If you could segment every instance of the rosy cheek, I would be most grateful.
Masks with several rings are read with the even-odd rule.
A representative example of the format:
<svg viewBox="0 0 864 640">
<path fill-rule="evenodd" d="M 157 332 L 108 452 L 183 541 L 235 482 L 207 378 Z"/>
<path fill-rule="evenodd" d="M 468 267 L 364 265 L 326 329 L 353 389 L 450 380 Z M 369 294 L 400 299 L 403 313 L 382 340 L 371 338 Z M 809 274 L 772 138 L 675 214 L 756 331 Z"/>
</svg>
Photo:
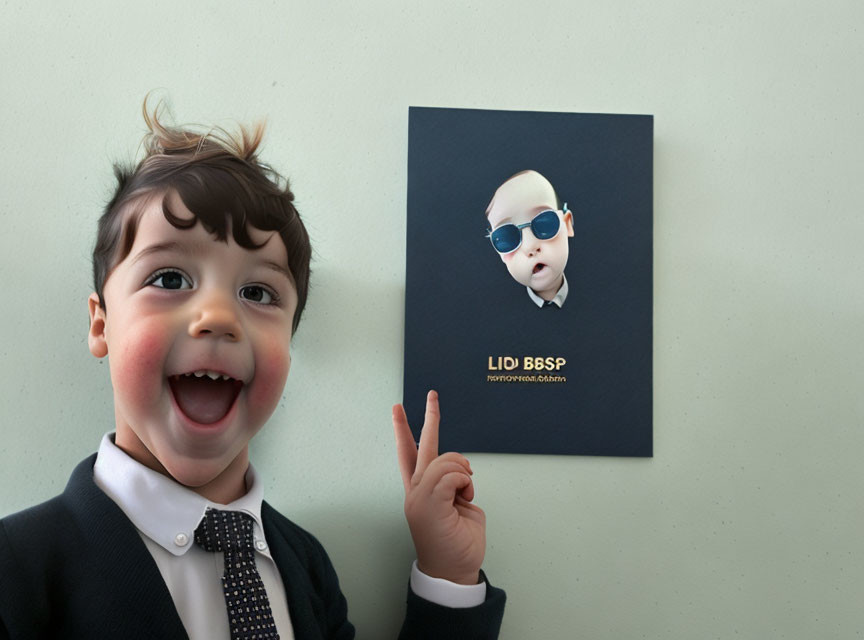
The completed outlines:
<svg viewBox="0 0 864 640">
<path fill-rule="evenodd" d="M 255 368 L 255 383 L 249 388 L 249 401 L 252 406 L 274 406 L 281 397 L 287 377 L 290 364 L 290 358 L 288 350 L 283 342 L 276 340 L 263 346 L 256 355 Z"/>
<path fill-rule="evenodd" d="M 133 402 L 147 404 L 155 401 L 163 385 L 165 356 L 169 346 L 164 325 L 150 326 L 139 324 L 134 327 L 135 337 L 119 346 L 120 353 L 112 360 L 111 356 L 116 354 L 109 349 L 109 362 L 111 362 L 112 382 L 116 391 L 122 392 L 123 396 Z"/>
</svg>

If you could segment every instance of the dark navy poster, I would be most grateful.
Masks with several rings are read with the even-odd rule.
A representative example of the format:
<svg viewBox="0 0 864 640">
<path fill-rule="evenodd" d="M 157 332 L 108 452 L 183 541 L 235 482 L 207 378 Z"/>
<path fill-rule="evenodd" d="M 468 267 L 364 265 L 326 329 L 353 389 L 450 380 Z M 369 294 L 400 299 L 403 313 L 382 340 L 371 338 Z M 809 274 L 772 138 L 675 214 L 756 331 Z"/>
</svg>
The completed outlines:
<svg viewBox="0 0 864 640">
<path fill-rule="evenodd" d="M 404 406 L 418 440 L 427 389 L 438 390 L 441 406 L 440 451 L 627 456 L 652 457 L 652 246 L 653 116 L 503 111 L 411 107 L 409 113 Z"/>
</svg>

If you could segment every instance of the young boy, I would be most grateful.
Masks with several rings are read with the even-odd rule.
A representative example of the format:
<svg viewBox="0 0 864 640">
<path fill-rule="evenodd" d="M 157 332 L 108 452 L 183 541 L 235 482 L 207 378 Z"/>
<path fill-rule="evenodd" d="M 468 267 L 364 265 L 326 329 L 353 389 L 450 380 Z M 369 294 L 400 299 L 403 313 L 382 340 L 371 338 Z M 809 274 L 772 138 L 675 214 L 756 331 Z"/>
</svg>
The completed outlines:
<svg viewBox="0 0 864 640">
<path fill-rule="evenodd" d="M 511 176 L 496 191 L 486 210 L 490 230 L 488 236 L 512 277 L 520 284 L 526 287 L 530 300 L 539 307 L 554 305 L 561 309 L 567 296 L 568 288 L 564 271 L 569 255 L 568 238 L 574 236 L 572 214 L 566 207 L 560 208 L 554 188 L 546 178 L 536 171 L 526 170 Z M 562 223 L 565 233 L 561 233 Z"/>
<path fill-rule="evenodd" d="M 311 248 L 287 183 L 255 156 L 263 128 L 235 139 L 219 130 L 204 136 L 160 124 L 157 110 L 150 116 L 144 103 L 149 130 L 145 157 L 132 172 L 117 168 L 118 187 L 99 223 L 94 259 L 95 292 L 89 298 L 91 354 L 109 359 L 115 409 L 115 432 L 104 437 L 97 453 L 79 464 L 61 496 L 0 521 L 0 638 L 353 638 L 354 632 L 334 569 L 319 541 L 263 502 L 261 485 L 248 461 L 248 443 L 277 407 L 290 368 L 290 340 L 299 323 L 307 296 Z M 411 574 L 402 638 L 496 638 L 504 608 L 504 592 L 489 585 L 480 569 L 485 550 L 485 516 L 474 504 L 470 464 L 458 453 L 437 454 L 438 396 L 431 391 L 418 451 L 400 404 L 392 409 L 399 461 L 406 493 L 405 510 L 418 556 Z"/>
</svg>

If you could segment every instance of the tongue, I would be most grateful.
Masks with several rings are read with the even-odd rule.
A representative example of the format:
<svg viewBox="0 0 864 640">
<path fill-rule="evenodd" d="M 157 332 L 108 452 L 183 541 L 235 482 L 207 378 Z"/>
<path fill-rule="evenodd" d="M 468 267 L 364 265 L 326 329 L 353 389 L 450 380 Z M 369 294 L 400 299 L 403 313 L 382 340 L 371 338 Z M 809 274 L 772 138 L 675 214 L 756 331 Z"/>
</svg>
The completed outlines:
<svg viewBox="0 0 864 640">
<path fill-rule="evenodd" d="M 202 424 L 208 424 L 216 422 L 227 414 L 235 399 L 241 382 L 226 380 L 213 380 L 206 376 L 199 378 L 182 376 L 178 378 L 172 378 L 170 382 L 175 398 L 180 408 L 190 419 Z"/>
</svg>

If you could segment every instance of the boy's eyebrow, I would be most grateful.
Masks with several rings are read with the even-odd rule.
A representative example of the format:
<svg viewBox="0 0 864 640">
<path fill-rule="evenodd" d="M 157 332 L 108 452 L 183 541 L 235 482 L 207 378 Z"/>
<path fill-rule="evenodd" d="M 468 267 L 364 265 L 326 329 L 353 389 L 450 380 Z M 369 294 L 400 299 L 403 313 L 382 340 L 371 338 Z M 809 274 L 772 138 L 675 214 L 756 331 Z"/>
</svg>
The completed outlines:
<svg viewBox="0 0 864 640">
<path fill-rule="evenodd" d="M 204 251 L 204 245 L 198 242 L 190 243 L 183 243 L 175 241 L 168 241 L 157 243 L 144 248 L 131 260 L 133 264 L 150 255 L 161 253 L 175 252 L 186 253 L 190 253 L 194 255 L 201 255 Z M 268 260 L 261 260 L 260 265 L 281 274 L 287 278 L 293 284 L 293 276 L 288 268 L 276 262 Z"/>
</svg>

